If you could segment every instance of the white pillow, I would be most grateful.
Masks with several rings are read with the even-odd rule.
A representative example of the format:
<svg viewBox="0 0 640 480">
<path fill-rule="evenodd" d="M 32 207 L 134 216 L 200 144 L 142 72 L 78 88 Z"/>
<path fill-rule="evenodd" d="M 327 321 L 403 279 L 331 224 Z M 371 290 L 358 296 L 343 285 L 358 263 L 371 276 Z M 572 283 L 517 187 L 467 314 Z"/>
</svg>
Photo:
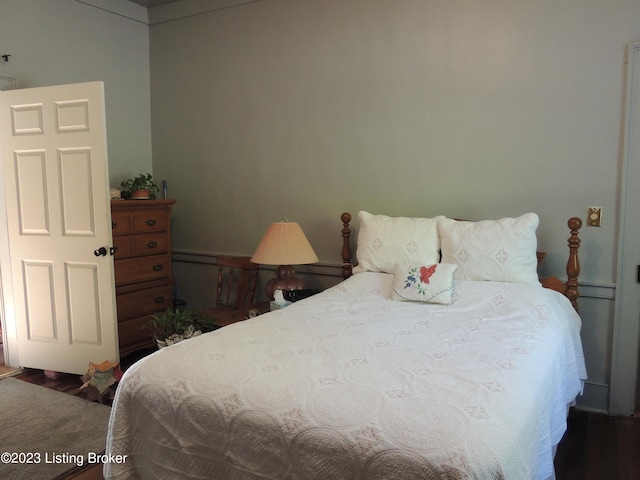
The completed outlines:
<svg viewBox="0 0 640 480">
<path fill-rule="evenodd" d="M 443 263 L 453 263 L 459 266 L 455 277 L 459 280 L 485 280 L 540 285 L 537 273 L 537 258 L 536 253 L 537 243 L 536 232 L 539 222 L 538 216 L 534 213 L 529 213 L 517 218 L 505 218 L 494 221 L 487 220 L 476 222 L 457 221 L 448 219 L 439 222 L 438 227 L 441 245 Z"/>
<path fill-rule="evenodd" d="M 421 264 L 426 265 L 438 263 L 440 246 L 437 228 L 438 221 L 446 217 L 440 216 L 433 218 L 421 218 L 391 217 L 384 215 L 374 215 L 361 210 L 358 214 L 360 226 L 357 239 L 357 247 L 356 256 L 358 263 L 352 272 L 356 273 L 366 271 L 389 273 L 393 273 L 396 264 Z"/>
<path fill-rule="evenodd" d="M 431 265 L 416 265 L 410 266 L 396 265 L 394 274 L 393 289 L 391 297 L 393 300 L 404 301 L 412 301 L 443 304 L 451 304 L 454 288 L 454 280 L 457 266 L 453 264 L 440 263 Z"/>
</svg>

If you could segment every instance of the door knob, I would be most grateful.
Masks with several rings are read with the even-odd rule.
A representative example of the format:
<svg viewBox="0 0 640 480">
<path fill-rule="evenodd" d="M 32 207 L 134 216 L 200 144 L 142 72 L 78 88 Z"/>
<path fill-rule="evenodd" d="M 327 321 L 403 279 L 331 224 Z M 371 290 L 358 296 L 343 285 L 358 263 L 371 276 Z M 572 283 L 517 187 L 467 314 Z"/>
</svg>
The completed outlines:
<svg viewBox="0 0 640 480">
<path fill-rule="evenodd" d="M 107 252 L 106 246 L 105 248 L 104 246 L 94 251 L 94 255 L 98 257 L 99 256 L 106 256 Z"/>
<path fill-rule="evenodd" d="M 113 256 L 116 252 L 118 248 L 117 246 L 114 246 L 110 247 L 109 251 L 111 256 Z"/>
</svg>

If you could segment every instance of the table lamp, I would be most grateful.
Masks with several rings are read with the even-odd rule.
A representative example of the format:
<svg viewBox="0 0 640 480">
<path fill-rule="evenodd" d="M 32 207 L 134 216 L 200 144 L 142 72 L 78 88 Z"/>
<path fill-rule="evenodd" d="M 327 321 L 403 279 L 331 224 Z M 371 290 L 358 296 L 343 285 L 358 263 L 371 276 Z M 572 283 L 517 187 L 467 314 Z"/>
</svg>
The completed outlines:
<svg viewBox="0 0 640 480">
<path fill-rule="evenodd" d="M 290 222 L 286 220 L 272 223 L 268 228 L 251 259 L 253 263 L 269 265 L 278 265 L 276 272 L 277 277 L 268 281 L 265 290 L 267 296 L 270 300 L 274 300 L 274 291 L 279 290 L 287 291 L 294 290 L 300 290 L 304 288 L 303 280 L 295 277 L 294 265 L 314 263 L 319 261 L 316 255 L 299 225 L 295 222 Z"/>
</svg>

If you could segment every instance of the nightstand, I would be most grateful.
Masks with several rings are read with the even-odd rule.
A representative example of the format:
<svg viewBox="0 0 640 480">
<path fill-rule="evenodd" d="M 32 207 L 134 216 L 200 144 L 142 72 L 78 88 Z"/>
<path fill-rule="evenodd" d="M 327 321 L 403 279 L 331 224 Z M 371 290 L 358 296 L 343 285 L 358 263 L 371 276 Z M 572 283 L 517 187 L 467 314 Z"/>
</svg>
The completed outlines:
<svg viewBox="0 0 640 480">
<path fill-rule="evenodd" d="M 213 323 L 217 326 L 220 327 L 226 326 L 240 321 L 247 320 L 250 310 L 257 310 L 260 315 L 270 311 L 270 307 L 269 302 L 261 302 L 249 306 L 234 310 L 222 308 L 213 308 L 205 309 L 200 312 L 203 316 L 214 318 L 217 320 Z"/>
</svg>

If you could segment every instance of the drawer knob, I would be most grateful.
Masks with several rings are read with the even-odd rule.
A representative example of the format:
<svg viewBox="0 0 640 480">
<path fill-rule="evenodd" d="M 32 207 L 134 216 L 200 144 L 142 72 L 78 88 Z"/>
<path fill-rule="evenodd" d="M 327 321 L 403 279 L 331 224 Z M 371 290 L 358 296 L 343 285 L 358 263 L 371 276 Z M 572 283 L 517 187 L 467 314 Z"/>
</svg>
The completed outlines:
<svg viewBox="0 0 640 480">
<path fill-rule="evenodd" d="M 150 248 L 156 248 L 158 244 L 157 243 L 156 241 L 151 241 L 147 243 L 147 246 Z"/>
<path fill-rule="evenodd" d="M 156 265 L 152 265 L 154 266 L 152 267 L 154 271 L 161 271 L 163 269 L 163 265 L 161 264 L 154 264 Z"/>
<path fill-rule="evenodd" d="M 117 222 L 112 222 L 112 229 L 118 228 L 117 227 Z"/>
<path fill-rule="evenodd" d="M 159 296 L 154 299 L 156 303 L 158 303 L 159 304 L 164 302 L 165 301 L 165 297 L 163 296 Z"/>
<path fill-rule="evenodd" d="M 146 222 L 147 225 L 151 227 L 156 225 L 157 221 L 154 219 L 148 219 Z"/>
</svg>

